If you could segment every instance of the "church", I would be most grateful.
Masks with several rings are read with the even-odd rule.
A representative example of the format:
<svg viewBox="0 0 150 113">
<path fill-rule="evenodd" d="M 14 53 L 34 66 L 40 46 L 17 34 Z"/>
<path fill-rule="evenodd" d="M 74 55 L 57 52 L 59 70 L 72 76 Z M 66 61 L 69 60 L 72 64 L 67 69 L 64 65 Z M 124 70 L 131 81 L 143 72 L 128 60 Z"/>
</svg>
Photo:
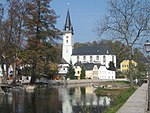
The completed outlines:
<svg viewBox="0 0 150 113">
<path fill-rule="evenodd" d="M 65 24 L 63 34 L 63 38 L 62 53 L 62 57 L 63 61 L 64 61 L 69 64 L 72 63 L 72 65 L 76 66 L 76 68 L 78 63 L 79 65 L 79 61 L 82 64 L 86 65 L 87 69 L 88 67 L 88 63 L 91 66 L 92 63 L 93 65 L 93 66 L 97 65 L 98 69 L 100 66 L 98 65 L 105 66 L 107 68 L 109 68 L 109 63 L 112 62 L 113 62 L 115 67 L 116 67 L 116 55 L 114 55 L 110 47 L 106 46 L 107 45 L 91 46 L 85 46 L 77 48 L 74 48 L 74 35 L 73 26 L 71 22 L 70 13 L 68 8 Z M 79 76 L 81 69 L 77 70 L 76 69 L 74 70 L 77 71 L 75 75 L 76 76 L 80 77 Z M 96 78 L 99 78 L 98 74 Z M 93 67 L 91 67 L 91 69 L 95 68 Z M 64 70 L 66 70 L 65 68 Z M 66 65 L 65 66 L 66 68 Z"/>
</svg>

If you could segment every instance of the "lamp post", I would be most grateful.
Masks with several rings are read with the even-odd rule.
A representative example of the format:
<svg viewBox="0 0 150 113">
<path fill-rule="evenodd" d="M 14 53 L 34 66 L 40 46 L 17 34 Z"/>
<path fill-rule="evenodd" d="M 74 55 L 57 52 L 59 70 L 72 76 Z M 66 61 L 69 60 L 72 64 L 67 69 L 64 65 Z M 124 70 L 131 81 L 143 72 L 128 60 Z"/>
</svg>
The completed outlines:
<svg viewBox="0 0 150 113">
<path fill-rule="evenodd" d="M 145 51 L 146 51 L 148 55 L 147 56 L 148 68 L 148 78 L 150 78 L 150 64 L 149 66 L 150 62 L 150 58 L 149 54 L 150 50 L 150 43 L 148 39 L 144 45 L 145 49 Z"/>
<path fill-rule="evenodd" d="M 145 51 L 146 51 L 148 55 L 147 55 L 148 69 L 148 82 L 149 80 L 148 85 L 148 107 L 147 109 L 149 112 L 150 108 L 150 58 L 149 60 L 150 56 L 149 58 L 150 47 L 150 43 L 148 39 L 144 45 L 145 49 Z"/>
</svg>

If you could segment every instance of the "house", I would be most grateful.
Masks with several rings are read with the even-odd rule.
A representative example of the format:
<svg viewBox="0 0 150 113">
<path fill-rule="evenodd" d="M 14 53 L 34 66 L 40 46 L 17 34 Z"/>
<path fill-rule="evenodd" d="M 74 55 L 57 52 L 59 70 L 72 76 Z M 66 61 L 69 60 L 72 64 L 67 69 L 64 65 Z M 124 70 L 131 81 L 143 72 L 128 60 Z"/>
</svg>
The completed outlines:
<svg viewBox="0 0 150 113">
<path fill-rule="evenodd" d="M 9 77 L 12 77 L 13 73 L 13 66 L 11 64 L 8 68 L 8 73 Z M 3 74 L 2 69 L 0 64 L 0 75 L 2 78 Z M 6 64 L 4 64 L 4 70 L 6 74 Z"/>
<path fill-rule="evenodd" d="M 75 77 L 79 80 L 80 78 L 82 67 L 82 63 L 81 62 L 77 62 L 74 66 L 75 73 Z"/>
<path fill-rule="evenodd" d="M 83 66 L 85 70 L 86 79 L 98 79 L 105 80 L 103 79 L 107 80 L 105 79 L 109 80 L 113 80 L 116 79 L 116 75 L 115 71 L 109 70 L 105 67 L 107 66 L 102 65 L 99 63 L 83 63 L 83 64 L 80 62 L 76 62 L 78 63 L 75 63 L 74 67 L 75 71 L 75 75 L 79 80 L 80 78 L 81 71 Z"/>
<path fill-rule="evenodd" d="M 86 78 L 91 79 L 98 79 L 98 75 L 99 75 L 98 71 L 101 64 L 96 63 L 98 64 L 90 63 L 86 63 L 82 64 L 84 65 L 86 72 L 85 71 L 86 77 Z"/>
<path fill-rule="evenodd" d="M 106 66 L 107 68 L 109 67 L 109 63 L 112 62 L 113 62 L 116 67 L 116 57 L 113 53 L 110 47 L 109 47 L 105 45 L 101 45 L 99 46 L 86 46 L 78 48 L 73 49 L 72 55 L 71 56 L 71 60 L 73 64 L 74 64 L 79 61 L 83 63 L 101 63 L 101 64 Z"/>
<path fill-rule="evenodd" d="M 62 59 L 60 64 L 58 66 L 58 74 L 61 76 L 66 76 L 66 75 L 68 71 L 69 64 L 63 59 Z"/>
<path fill-rule="evenodd" d="M 130 71 L 129 70 L 129 60 L 123 60 L 120 64 L 120 71 L 125 73 L 126 72 Z M 132 59 L 131 63 L 135 69 L 136 65 L 137 67 L 137 63 L 133 60 Z"/>
<path fill-rule="evenodd" d="M 104 79 L 107 80 L 105 79 L 110 80 L 115 80 L 116 78 L 116 72 L 111 70 L 107 70 L 107 68 L 106 67 L 102 65 L 103 66 L 100 66 L 99 70 L 99 74 L 98 78 L 100 79 Z"/>
</svg>

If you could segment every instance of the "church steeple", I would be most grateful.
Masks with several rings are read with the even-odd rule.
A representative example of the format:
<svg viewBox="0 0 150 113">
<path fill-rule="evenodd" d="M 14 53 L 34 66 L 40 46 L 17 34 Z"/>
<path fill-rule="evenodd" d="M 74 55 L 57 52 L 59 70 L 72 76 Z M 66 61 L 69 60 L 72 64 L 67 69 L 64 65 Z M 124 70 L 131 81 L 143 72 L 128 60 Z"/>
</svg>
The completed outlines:
<svg viewBox="0 0 150 113">
<path fill-rule="evenodd" d="M 73 33 L 73 26 L 72 26 L 70 17 L 69 8 L 67 12 L 66 20 L 64 28 L 64 31 L 67 31 L 68 33 L 68 31 Z"/>
<path fill-rule="evenodd" d="M 73 30 L 73 26 L 72 26 L 69 12 L 69 7 L 68 9 L 66 18 L 65 27 L 64 25 L 63 39 L 62 55 L 62 58 L 68 63 L 70 63 L 71 59 L 72 61 L 71 57 L 73 49 L 74 44 L 73 35 L 74 35 Z"/>
</svg>

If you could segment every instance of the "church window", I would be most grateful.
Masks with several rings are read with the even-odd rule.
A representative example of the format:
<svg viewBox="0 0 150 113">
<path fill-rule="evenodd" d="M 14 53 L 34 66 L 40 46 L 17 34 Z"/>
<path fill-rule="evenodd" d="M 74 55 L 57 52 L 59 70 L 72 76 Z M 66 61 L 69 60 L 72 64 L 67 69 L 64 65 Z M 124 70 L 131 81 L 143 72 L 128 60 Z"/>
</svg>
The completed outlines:
<svg viewBox="0 0 150 113">
<path fill-rule="evenodd" d="M 77 61 L 79 61 L 79 56 L 77 56 Z"/>
<path fill-rule="evenodd" d="M 66 43 L 68 43 L 68 40 L 66 40 Z"/>
<path fill-rule="evenodd" d="M 66 43 L 68 43 L 68 38 L 70 37 L 66 36 Z"/>
<path fill-rule="evenodd" d="M 104 54 L 103 58 L 103 62 L 105 65 L 106 61 L 106 56 Z"/>
<path fill-rule="evenodd" d="M 91 63 L 93 59 L 91 55 L 90 57 L 90 61 Z"/>
<path fill-rule="evenodd" d="M 114 62 L 114 56 L 112 56 L 112 62 Z"/>
<path fill-rule="evenodd" d="M 76 72 L 79 74 L 80 74 L 80 71 Z"/>
<path fill-rule="evenodd" d="M 86 60 L 86 56 L 83 56 L 83 60 L 85 61 Z"/>
<path fill-rule="evenodd" d="M 96 59 L 97 60 L 99 60 L 99 56 L 97 54 Z"/>
</svg>

